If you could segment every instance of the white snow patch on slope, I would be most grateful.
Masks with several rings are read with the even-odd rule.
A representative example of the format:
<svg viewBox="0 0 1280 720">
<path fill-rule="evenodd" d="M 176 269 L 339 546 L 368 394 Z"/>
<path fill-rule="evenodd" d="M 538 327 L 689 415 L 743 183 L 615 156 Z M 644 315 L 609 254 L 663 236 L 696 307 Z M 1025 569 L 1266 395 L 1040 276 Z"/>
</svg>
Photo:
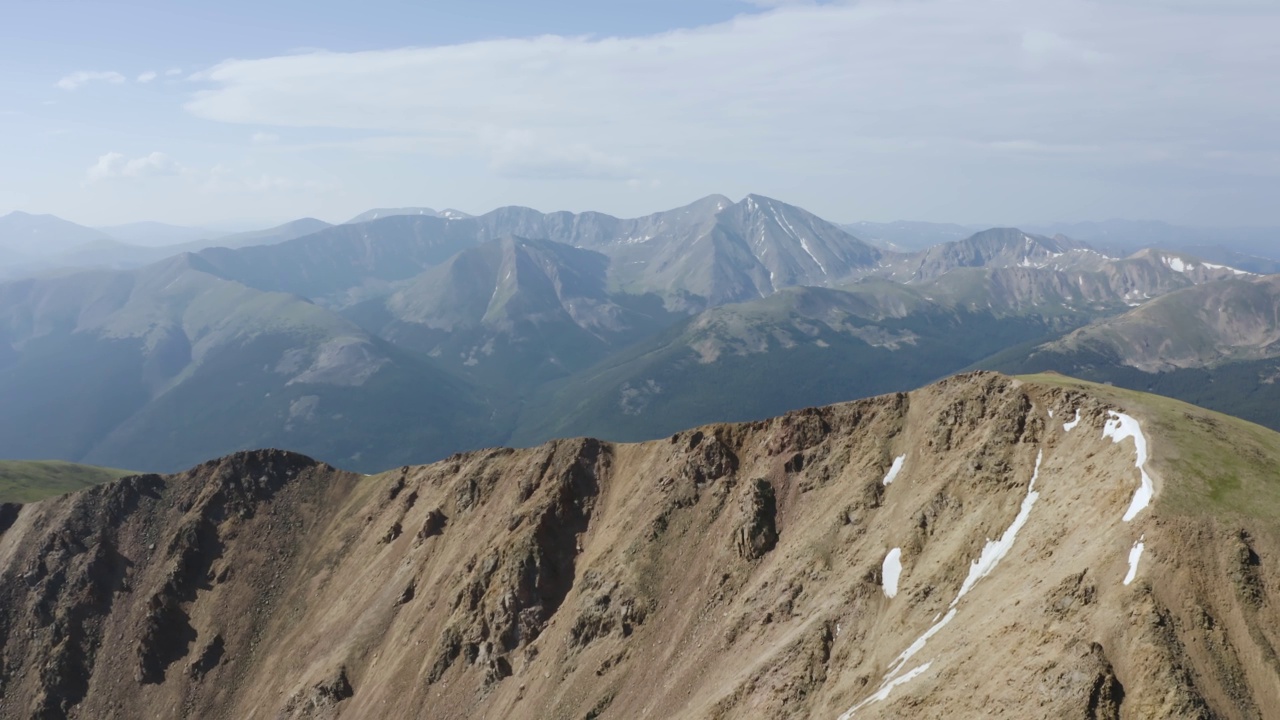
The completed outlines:
<svg viewBox="0 0 1280 720">
<path fill-rule="evenodd" d="M 840 716 L 838 720 L 850 720 L 856 711 L 869 704 L 885 700 L 894 688 L 911 680 L 928 670 L 931 665 L 931 662 L 915 668 L 896 679 L 884 684 L 877 692 L 860 702 Z"/>
<path fill-rule="evenodd" d="M 895 677 L 912 657 L 922 651 L 929 640 L 949 624 L 957 614 L 956 604 L 980 580 L 988 575 L 1008 552 L 1012 545 L 1018 531 L 1025 525 L 1031 509 L 1040 494 L 1034 490 L 1043 455 L 1042 450 L 1038 455 L 1027 495 L 1015 520 L 998 541 L 989 541 L 978 560 L 973 561 L 969 575 L 945 616 L 938 620 L 895 659 L 876 693 L 865 699 L 840 716 L 840 720 L 850 720 L 855 712 L 868 704 L 886 699 L 892 690 L 917 676 L 929 668 L 931 661 L 899 677 Z"/>
<path fill-rule="evenodd" d="M 1144 536 L 1131 548 L 1128 558 L 1128 571 L 1123 581 L 1123 585 L 1127 586 L 1135 579 L 1139 561 L 1145 548 Z"/>
<path fill-rule="evenodd" d="M 1075 428 L 1079 424 L 1080 420 L 1080 411 L 1077 409 L 1075 412 L 1075 416 L 1074 420 L 1064 423 L 1063 428 L 1064 431 L 1069 432 Z"/>
<path fill-rule="evenodd" d="M 828 275 L 826 268 L 816 257 L 811 250 L 805 238 L 801 236 L 789 222 L 778 212 L 776 208 L 770 207 L 771 214 L 776 224 L 781 227 L 793 238 L 799 241 L 802 248 L 806 253 L 818 266 L 823 275 Z"/>
<path fill-rule="evenodd" d="M 1054 416 L 1054 412 L 1051 408 L 1048 411 L 1048 416 L 1051 420 Z M 990 302 L 989 305 L 990 307 Z"/>
<path fill-rule="evenodd" d="M 905 459 L 905 455 L 901 455 L 895 458 L 891 466 L 883 480 L 883 485 L 887 486 L 894 481 L 902 469 Z"/>
<path fill-rule="evenodd" d="M 1166 265 L 1176 272 L 1182 273 L 1186 273 L 1188 269 L 1188 265 L 1181 258 L 1173 257 L 1163 257 L 1164 261 Z"/>
<path fill-rule="evenodd" d="M 954 619 L 957 610 L 952 607 L 942 619 L 934 623 L 923 635 L 918 638 L 896 658 L 888 673 L 884 677 L 882 685 L 889 683 L 892 679 L 910 659 L 927 645 L 928 640 L 939 632 Z"/>
<path fill-rule="evenodd" d="M 1042 450 L 1038 455 L 1027 495 L 1023 501 L 1019 512 L 1012 523 L 998 540 L 989 540 L 984 547 L 979 558 L 972 563 L 969 574 L 956 597 L 951 604 L 951 608 L 983 578 L 990 574 L 1011 549 L 1018 533 L 1028 520 L 1030 511 L 1041 494 L 1034 490 L 1039 471 L 1043 454 Z"/>
<path fill-rule="evenodd" d="M 1141 483 L 1123 517 L 1124 522 L 1131 521 L 1138 513 L 1149 505 L 1154 495 L 1154 485 L 1145 468 L 1148 457 L 1147 441 L 1137 420 L 1130 416 L 1114 411 L 1107 411 L 1110 418 L 1106 423 L 1103 430 L 1103 436 L 1111 438 L 1114 443 L 1118 443 L 1127 438 L 1133 438 L 1136 451 L 1136 465 L 1140 472 Z"/>
<path fill-rule="evenodd" d="M 808 243 L 804 238 L 800 238 L 800 243 L 802 248 L 808 255 L 818 266 L 823 274 L 824 275 L 828 274 L 824 265 L 816 257 L 810 249 Z"/>
<path fill-rule="evenodd" d="M 1232 267 L 1204 262 L 1203 264 L 1206 268 L 1218 270 L 1229 270 L 1236 275 L 1256 275 L 1253 273 Z"/>
<path fill-rule="evenodd" d="M 884 595 L 891 599 L 897 595 L 902 570 L 901 559 L 901 548 L 894 548 L 889 551 L 884 560 L 882 570 Z"/>
</svg>

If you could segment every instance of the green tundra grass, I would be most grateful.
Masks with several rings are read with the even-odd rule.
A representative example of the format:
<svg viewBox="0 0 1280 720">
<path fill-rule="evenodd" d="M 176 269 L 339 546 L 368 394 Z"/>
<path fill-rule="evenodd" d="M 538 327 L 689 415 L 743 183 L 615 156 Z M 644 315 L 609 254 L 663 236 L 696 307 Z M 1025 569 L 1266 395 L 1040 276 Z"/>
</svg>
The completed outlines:
<svg viewBox="0 0 1280 720">
<path fill-rule="evenodd" d="M 16 461 L 0 460 L 0 502 L 27 503 L 93 486 L 132 474 L 130 471 L 84 465 L 59 461 Z"/>
<path fill-rule="evenodd" d="M 1018 376 L 1029 383 L 1079 389 L 1101 399 L 1111 401 L 1138 419 L 1150 443 L 1150 462 L 1166 482 L 1157 499 L 1165 508 L 1192 515 L 1210 513 L 1228 522 L 1237 517 L 1251 517 L 1280 527 L 1280 433 L 1245 420 L 1162 396 L 1079 380 L 1054 373 Z"/>
</svg>

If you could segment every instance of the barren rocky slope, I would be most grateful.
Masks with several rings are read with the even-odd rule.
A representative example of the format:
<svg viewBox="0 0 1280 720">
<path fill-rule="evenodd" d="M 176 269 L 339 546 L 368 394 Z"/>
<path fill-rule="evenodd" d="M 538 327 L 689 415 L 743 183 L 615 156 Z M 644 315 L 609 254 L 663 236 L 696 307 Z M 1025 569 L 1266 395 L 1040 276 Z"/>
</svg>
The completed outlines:
<svg viewBox="0 0 1280 720">
<path fill-rule="evenodd" d="M 29 506 L 0 505 L 0 717 L 397 718 L 768 718 L 772 717 L 1259 718 L 1280 704 L 1280 637 L 1278 435 L 1237 420 L 1164 399 L 1047 376 L 1024 380 L 974 373 L 919 390 L 738 425 L 709 426 L 635 446 L 569 439 L 526 450 L 488 450 L 364 478 L 276 450 L 238 454 L 171 477 L 139 476 Z"/>
</svg>

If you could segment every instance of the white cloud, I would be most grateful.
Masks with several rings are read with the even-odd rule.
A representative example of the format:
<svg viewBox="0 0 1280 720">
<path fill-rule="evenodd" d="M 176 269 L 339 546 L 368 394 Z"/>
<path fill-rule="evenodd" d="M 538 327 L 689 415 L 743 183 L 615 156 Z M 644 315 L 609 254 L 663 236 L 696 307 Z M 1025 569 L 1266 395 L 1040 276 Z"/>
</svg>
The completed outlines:
<svg viewBox="0 0 1280 720">
<path fill-rule="evenodd" d="M 183 167 L 166 154 L 159 152 L 153 152 L 147 155 L 131 159 L 119 152 L 109 152 L 100 156 L 95 164 L 86 171 L 86 180 L 91 183 L 116 178 L 141 178 L 158 176 L 177 175 L 184 171 Z"/>
<path fill-rule="evenodd" d="M 120 84 L 125 82 L 126 78 L 118 72 L 112 71 L 79 71 L 64 76 L 55 84 L 58 88 L 69 91 L 75 90 L 88 83 L 98 81 L 114 84 Z"/>
<path fill-rule="evenodd" d="M 259 131 L 252 134 L 251 139 L 252 143 L 261 145 L 264 144 L 273 144 L 279 141 L 279 135 L 272 133 Z"/>
<path fill-rule="evenodd" d="M 138 186 L 150 194 L 163 189 L 198 196 L 202 194 L 269 196 L 275 194 L 298 194 L 331 192 L 341 186 L 336 179 L 322 175 L 313 175 L 302 179 L 248 166 L 234 167 L 221 163 L 209 168 L 191 167 L 181 164 L 165 153 L 155 152 L 132 158 L 120 152 L 109 152 L 100 156 L 85 174 L 85 186 L 108 181 L 139 181 L 156 178 L 166 178 L 162 184 L 154 183 Z"/>
<path fill-rule="evenodd" d="M 841 4 L 783 3 L 783 7 L 712 26 L 633 38 L 544 36 L 370 52 L 297 54 L 253 60 L 229 60 L 195 76 L 211 86 L 188 101 L 187 110 L 200 117 L 229 123 L 352 129 L 405 137 L 479 156 L 496 172 L 516 176 L 632 177 L 664 163 L 693 158 L 716 164 L 749 157 L 772 172 L 818 173 L 842 171 L 862 161 L 868 152 L 905 153 L 933 163 L 942 153 L 980 161 L 984 153 L 1052 155 L 1061 162 L 1078 162 L 1087 152 L 1045 152 L 1049 148 L 1103 148 L 1094 161 L 1112 163 L 1146 154 L 1152 144 L 1189 148 L 1277 142 L 1257 119 L 1280 114 L 1280 96 L 1268 90 L 1280 67 L 1272 46 L 1280 21 L 1280 6 L 1218 14 L 1171 9 L 1155 3 L 1096 4 L 1085 0 L 1007 2 L 1000 0 L 891 2 L 868 0 Z"/>
<path fill-rule="evenodd" d="M 145 71 L 137 76 L 136 82 L 145 84 L 151 82 L 157 78 L 158 76 L 157 72 L 153 71 Z"/>
<path fill-rule="evenodd" d="M 182 74 L 182 69 L 179 67 L 173 67 L 165 71 L 165 76 L 170 77 L 176 76 Z"/>
</svg>

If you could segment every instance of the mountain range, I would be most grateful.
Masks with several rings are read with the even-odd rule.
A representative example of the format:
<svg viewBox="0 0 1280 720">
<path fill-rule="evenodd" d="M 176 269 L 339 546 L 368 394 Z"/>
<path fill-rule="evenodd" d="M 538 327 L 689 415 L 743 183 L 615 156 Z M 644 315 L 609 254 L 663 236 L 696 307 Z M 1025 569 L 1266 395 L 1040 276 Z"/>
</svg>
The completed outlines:
<svg viewBox="0 0 1280 720">
<path fill-rule="evenodd" d="M 1045 343 L 1144 325 L 1166 298 L 1213 298 L 1217 288 L 1262 282 L 1245 270 L 1154 247 L 1118 258 L 1072 238 L 997 227 L 909 254 L 877 247 L 798 207 L 752 194 L 737 203 L 719 195 L 639 219 L 507 207 L 477 216 L 415 208 L 370 211 L 370 218 L 335 226 L 304 220 L 261 233 L 219 238 L 217 247 L 197 247 L 142 266 L 67 272 L 0 283 L 0 397 L 11 410 L 0 423 L 0 457 L 52 459 L 169 472 L 229 452 L 263 446 L 290 447 L 361 472 L 438 459 L 456 451 L 503 443 L 534 444 L 563 435 L 597 435 L 613 440 L 650 440 L 699 423 L 759 419 L 797 408 L 912 388 L 966 368 L 1060 369 L 1040 359 L 1065 356 Z M 1248 323 L 1276 327 L 1255 302 Z M 1265 362 L 1242 350 L 1221 362 Z M 1245 337 L 1236 332 L 1221 340 L 1228 348 Z"/>
</svg>

